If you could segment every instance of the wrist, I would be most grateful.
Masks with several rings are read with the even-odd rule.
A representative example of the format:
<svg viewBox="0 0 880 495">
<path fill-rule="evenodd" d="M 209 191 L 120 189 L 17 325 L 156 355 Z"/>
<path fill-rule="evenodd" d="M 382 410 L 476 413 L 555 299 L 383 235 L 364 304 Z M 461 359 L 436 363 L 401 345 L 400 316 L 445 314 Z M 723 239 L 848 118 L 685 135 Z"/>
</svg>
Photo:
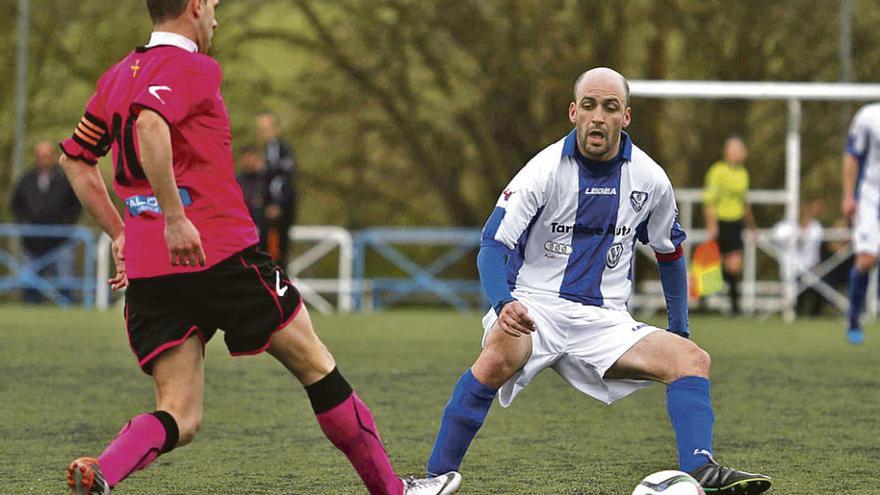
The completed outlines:
<svg viewBox="0 0 880 495">
<path fill-rule="evenodd" d="M 185 220 L 186 218 L 181 207 L 180 211 L 170 212 L 165 212 L 165 220 L 166 224 L 174 224 L 179 223 Z"/>
<path fill-rule="evenodd" d="M 517 301 L 517 299 L 513 297 L 508 297 L 498 302 L 493 306 L 497 315 L 500 315 L 505 305 L 506 305 L 511 302 L 516 301 Z"/>
</svg>

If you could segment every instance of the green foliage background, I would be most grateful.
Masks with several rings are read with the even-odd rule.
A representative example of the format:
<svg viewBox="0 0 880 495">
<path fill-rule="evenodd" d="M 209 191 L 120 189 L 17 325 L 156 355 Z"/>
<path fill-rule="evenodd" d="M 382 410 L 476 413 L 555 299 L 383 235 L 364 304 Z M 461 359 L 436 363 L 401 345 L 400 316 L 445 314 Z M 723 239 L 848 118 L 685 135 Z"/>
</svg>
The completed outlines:
<svg viewBox="0 0 880 495">
<path fill-rule="evenodd" d="M 740 1 L 700 0 L 343 0 L 225 0 L 218 9 L 220 24 L 213 54 L 225 67 L 224 95 L 231 114 L 235 147 L 254 141 L 253 116 L 268 109 L 280 115 L 286 138 L 295 145 L 301 162 L 302 222 L 359 228 L 372 225 L 482 225 L 500 189 L 527 159 L 570 129 L 566 114 L 573 81 L 586 68 L 598 65 L 615 67 L 631 79 L 751 80 L 764 81 L 835 81 L 839 78 L 838 2 L 827 0 Z M 151 27 L 144 2 L 33 0 L 28 111 L 29 145 L 39 139 L 59 140 L 70 133 L 97 78 L 110 65 L 147 39 Z M 708 166 L 719 156 L 722 139 L 731 132 L 745 135 L 751 150 L 749 165 L 755 188 L 780 188 L 783 184 L 785 104 L 781 102 L 634 100 L 631 133 L 638 144 L 664 165 L 677 187 L 698 187 Z M 803 111 L 803 194 L 827 198 L 826 222 L 836 216 L 839 193 L 839 159 L 848 122 L 856 106 L 851 104 L 806 103 Z M 15 1 L 6 0 L 8 15 L 0 18 L 0 66 L 7 68 L 0 83 L 0 219 L 8 220 L 16 31 Z M 880 68 L 879 0 L 854 0 L 854 61 L 857 81 L 872 82 Z M 775 221 L 782 212 L 759 213 L 762 225 Z"/>
</svg>

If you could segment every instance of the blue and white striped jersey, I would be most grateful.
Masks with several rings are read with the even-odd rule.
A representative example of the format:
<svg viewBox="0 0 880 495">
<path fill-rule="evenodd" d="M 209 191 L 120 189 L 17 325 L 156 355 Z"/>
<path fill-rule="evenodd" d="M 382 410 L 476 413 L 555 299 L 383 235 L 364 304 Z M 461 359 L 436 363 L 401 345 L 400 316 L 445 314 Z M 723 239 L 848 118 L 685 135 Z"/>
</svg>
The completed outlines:
<svg viewBox="0 0 880 495">
<path fill-rule="evenodd" d="M 636 240 L 648 245 L 657 253 L 673 254 L 686 237 L 678 222 L 673 188 L 664 170 L 645 153 L 634 145 L 626 132 L 621 135 L 621 162 L 604 175 L 595 174 L 576 161 L 576 137 L 574 129 L 568 136 L 544 149 L 523 167 L 500 196 L 492 215 L 483 230 L 483 244 L 500 244 L 507 253 L 507 282 L 511 290 L 557 295 L 561 298 L 584 304 L 624 310 L 631 294 L 631 272 Z"/>
<path fill-rule="evenodd" d="M 847 152 L 857 160 L 859 165 L 855 193 L 857 200 L 866 201 L 876 205 L 880 199 L 880 102 L 863 106 L 855 116 L 851 125 L 847 145 Z"/>
</svg>

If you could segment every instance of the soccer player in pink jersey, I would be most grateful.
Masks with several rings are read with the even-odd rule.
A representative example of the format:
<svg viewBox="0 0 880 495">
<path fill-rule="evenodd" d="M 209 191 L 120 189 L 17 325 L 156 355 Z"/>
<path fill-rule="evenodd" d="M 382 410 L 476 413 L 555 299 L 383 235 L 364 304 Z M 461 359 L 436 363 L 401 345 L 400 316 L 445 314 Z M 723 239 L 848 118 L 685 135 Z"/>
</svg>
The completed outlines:
<svg viewBox="0 0 880 495">
<path fill-rule="evenodd" d="M 222 72 L 218 63 L 207 55 L 216 26 L 215 9 L 220 0 L 146 0 L 155 27 L 149 43 L 133 51 L 104 74 L 72 136 L 61 143 L 61 163 L 81 201 L 112 240 L 116 274 L 108 283 L 116 290 L 127 287 L 125 313 L 128 336 L 140 368 L 154 379 L 157 410 L 131 418 L 98 458 L 78 458 L 69 465 L 67 476 L 72 495 L 104 495 L 133 472 L 147 467 L 157 457 L 192 441 L 202 419 L 204 379 L 204 345 L 221 327 L 226 345 L 233 356 L 267 352 L 278 360 L 304 385 L 323 432 L 348 458 L 371 494 L 438 495 L 456 493 L 461 480 L 457 472 L 432 479 L 399 479 L 392 468 L 369 410 L 337 369 L 334 359 L 316 335 L 300 296 L 281 267 L 255 248 L 258 236 L 234 176 L 229 118 L 220 91 Z M 111 149 L 115 171 L 114 190 L 125 202 L 124 220 L 118 215 L 95 163 Z"/>
</svg>

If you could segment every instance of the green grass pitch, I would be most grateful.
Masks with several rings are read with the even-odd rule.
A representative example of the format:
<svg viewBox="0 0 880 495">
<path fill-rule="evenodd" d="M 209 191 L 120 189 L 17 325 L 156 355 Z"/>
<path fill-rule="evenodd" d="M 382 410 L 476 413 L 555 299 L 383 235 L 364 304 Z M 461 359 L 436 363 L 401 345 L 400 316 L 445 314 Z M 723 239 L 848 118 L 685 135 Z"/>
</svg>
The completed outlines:
<svg viewBox="0 0 880 495">
<path fill-rule="evenodd" d="M 858 348 L 846 344 L 840 320 L 803 321 L 790 326 L 771 320 L 696 317 L 691 320 L 696 340 L 713 355 L 713 399 L 716 413 L 715 450 L 721 462 L 774 476 L 774 494 L 880 494 L 880 331 L 869 325 L 866 344 Z M 0 476 L 3 494 L 63 494 L 63 468 L 76 455 L 96 455 L 131 415 L 152 409 L 152 382 L 135 367 L 118 313 L 0 307 Z M 230 358 L 218 337 L 207 346 L 204 426 L 194 443 L 163 457 L 147 470 L 137 473 L 113 492 L 121 495 L 222 494 L 364 494 L 347 460 L 322 437 L 303 389 L 269 356 Z M 506 410 L 495 404 L 465 460 L 463 494 L 539 494 L 628 495 L 639 479 L 650 472 L 677 467 L 673 435 L 666 416 L 664 387 L 655 385 L 609 407 L 576 392 L 548 369 Z M 317 330 L 338 360 L 340 368 L 374 412 L 395 467 L 401 473 L 422 474 L 444 404 L 457 377 L 477 356 L 481 332 L 478 315 L 438 311 L 412 311 L 314 318 Z"/>
</svg>

